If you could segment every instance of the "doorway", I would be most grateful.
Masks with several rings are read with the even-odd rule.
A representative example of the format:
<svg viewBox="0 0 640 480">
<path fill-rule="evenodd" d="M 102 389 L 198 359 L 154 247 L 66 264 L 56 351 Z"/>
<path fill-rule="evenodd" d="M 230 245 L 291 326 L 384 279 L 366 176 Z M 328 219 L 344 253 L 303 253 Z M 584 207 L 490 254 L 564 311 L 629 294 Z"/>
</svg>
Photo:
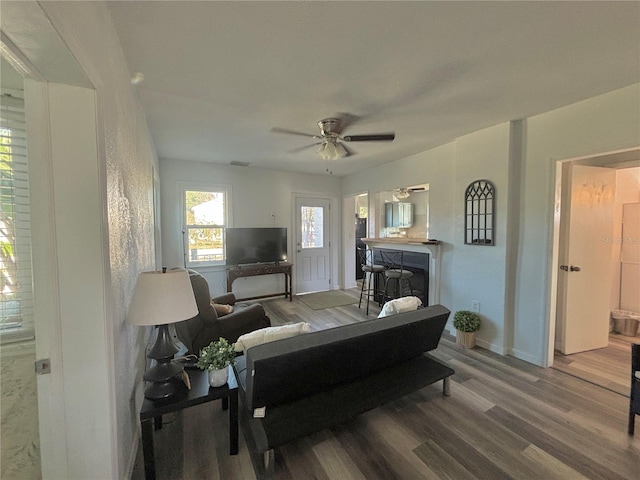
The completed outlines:
<svg viewBox="0 0 640 480">
<path fill-rule="evenodd" d="M 550 296 L 552 303 L 549 335 L 549 365 L 570 374 L 625 395 L 629 394 L 628 377 L 630 343 L 640 341 L 640 337 L 628 338 L 610 330 L 609 312 L 620 307 L 621 279 L 620 256 L 620 243 L 614 240 L 622 238 L 622 204 L 640 201 L 640 149 L 636 148 L 596 156 L 557 161 L 556 191 L 554 223 L 554 255 L 552 267 L 556 273 L 550 287 Z M 571 192 L 569 179 L 574 168 L 598 167 L 590 171 L 596 175 L 599 169 L 611 177 L 613 171 L 615 196 L 609 208 L 608 216 L 613 225 L 609 234 L 603 234 L 582 225 L 569 227 L 571 222 L 565 220 L 574 214 L 574 209 L 568 206 L 576 199 L 576 192 Z M 598 305 L 591 306 L 594 311 L 599 310 L 596 328 L 602 332 L 600 345 L 585 335 L 586 331 L 592 332 L 594 328 L 584 328 L 585 315 L 571 309 L 571 294 L 584 306 L 593 300 L 599 295 Z M 579 233 L 579 228 L 584 228 L 598 241 L 578 257 L 569 249 L 572 234 Z M 578 281 L 580 274 L 594 272 L 590 270 L 583 272 L 581 262 L 589 263 L 596 254 L 602 257 L 598 261 L 606 273 L 609 261 L 608 278 L 586 275 Z M 584 188 L 604 185 L 607 181 L 581 181 Z M 567 286 L 576 289 L 572 294 L 567 292 Z M 576 281 L 570 286 L 570 280 Z"/>
<path fill-rule="evenodd" d="M 330 290 L 331 286 L 331 274 L 330 261 L 331 257 L 330 226 L 330 199 L 324 198 L 295 197 L 295 290 L 296 294 Z"/>
</svg>

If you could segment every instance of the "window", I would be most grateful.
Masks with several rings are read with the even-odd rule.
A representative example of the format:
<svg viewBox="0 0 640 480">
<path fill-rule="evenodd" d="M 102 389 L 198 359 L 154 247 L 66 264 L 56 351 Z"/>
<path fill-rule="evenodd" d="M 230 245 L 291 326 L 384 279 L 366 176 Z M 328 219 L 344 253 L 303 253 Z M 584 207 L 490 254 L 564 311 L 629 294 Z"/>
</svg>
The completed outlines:
<svg viewBox="0 0 640 480">
<path fill-rule="evenodd" d="M 183 188 L 183 194 L 184 208 L 183 212 L 184 218 L 184 246 L 185 264 L 192 267 L 197 266 L 221 264 L 225 262 L 225 230 L 227 226 L 228 208 L 228 192 L 226 188 L 196 189 Z"/>
<path fill-rule="evenodd" d="M 0 286 L 2 293 L 0 300 L 0 332 L 2 343 L 33 337 L 33 296 L 30 227 L 29 185 L 28 180 L 25 121 L 23 100 L 17 96 L 20 92 L 7 93 L 3 90 L 0 102 Z"/>
<path fill-rule="evenodd" d="M 324 211 L 323 207 L 303 206 L 301 208 L 301 246 L 306 249 L 311 248 L 324 248 Z"/>
</svg>

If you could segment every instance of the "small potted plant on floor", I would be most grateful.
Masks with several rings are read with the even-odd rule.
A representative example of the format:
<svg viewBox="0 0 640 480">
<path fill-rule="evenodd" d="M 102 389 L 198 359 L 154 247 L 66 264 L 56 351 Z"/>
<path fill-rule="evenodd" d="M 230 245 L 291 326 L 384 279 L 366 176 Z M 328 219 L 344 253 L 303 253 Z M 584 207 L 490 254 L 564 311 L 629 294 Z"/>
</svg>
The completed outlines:
<svg viewBox="0 0 640 480">
<path fill-rule="evenodd" d="M 474 312 L 465 310 L 455 312 L 453 324 L 456 331 L 456 344 L 463 346 L 465 348 L 473 348 L 475 345 L 475 333 L 480 329 L 481 321 L 479 315 Z"/>
<path fill-rule="evenodd" d="M 228 377 L 228 365 L 235 363 L 235 352 L 234 345 L 229 343 L 226 339 L 220 337 L 218 341 L 211 342 L 209 345 L 204 347 L 201 351 L 198 359 L 197 366 L 203 370 L 207 370 L 209 379 L 210 386 L 215 387 L 219 387 L 227 383 Z"/>
</svg>

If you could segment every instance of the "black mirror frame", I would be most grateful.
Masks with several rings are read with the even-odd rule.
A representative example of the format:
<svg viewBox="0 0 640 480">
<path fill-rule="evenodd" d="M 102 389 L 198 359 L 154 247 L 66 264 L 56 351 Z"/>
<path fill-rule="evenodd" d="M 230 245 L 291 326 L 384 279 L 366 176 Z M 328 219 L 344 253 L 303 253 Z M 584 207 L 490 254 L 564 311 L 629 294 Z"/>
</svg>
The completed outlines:
<svg viewBox="0 0 640 480">
<path fill-rule="evenodd" d="M 470 245 L 481 245 L 486 246 L 495 245 L 495 210 L 496 194 L 494 185 L 488 180 L 477 180 L 468 185 L 465 191 L 465 199 L 464 234 L 465 236 L 464 243 Z"/>
</svg>

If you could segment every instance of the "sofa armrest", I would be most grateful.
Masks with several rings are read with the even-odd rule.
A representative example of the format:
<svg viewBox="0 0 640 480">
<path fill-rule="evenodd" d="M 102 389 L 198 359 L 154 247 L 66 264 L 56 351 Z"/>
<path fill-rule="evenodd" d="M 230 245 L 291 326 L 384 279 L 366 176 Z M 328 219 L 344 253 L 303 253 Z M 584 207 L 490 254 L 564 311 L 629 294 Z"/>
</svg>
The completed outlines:
<svg viewBox="0 0 640 480">
<path fill-rule="evenodd" d="M 218 304 L 231 305 L 235 305 L 236 301 L 236 298 L 234 294 L 230 292 L 223 294 L 212 298 L 211 300 L 216 303 Z"/>
<path fill-rule="evenodd" d="M 270 319 L 266 314 L 264 308 L 261 304 L 250 304 L 238 309 L 227 315 L 218 318 L 221 336 L 222 336 L 232 343 L 237 341 L 238 337 L 251 331 L 270 326 Z"/>
</svg>

